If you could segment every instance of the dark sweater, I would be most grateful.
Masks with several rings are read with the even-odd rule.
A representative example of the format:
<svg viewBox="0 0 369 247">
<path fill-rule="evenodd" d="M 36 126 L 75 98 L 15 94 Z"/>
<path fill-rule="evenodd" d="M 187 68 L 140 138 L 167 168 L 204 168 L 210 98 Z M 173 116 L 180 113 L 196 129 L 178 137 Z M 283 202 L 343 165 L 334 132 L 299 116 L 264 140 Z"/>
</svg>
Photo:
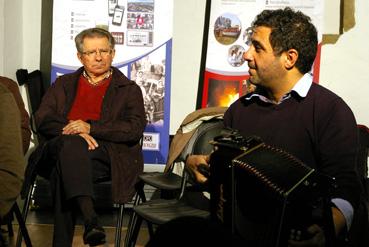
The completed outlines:
<svg viewBox="0 0 369 247">
<path fill-rule="evenodd" d="M 358 146 L 357 125 L 352 112 L 342 99 L 327 89 L 317 84 L 313 83 L 306 97 L 303 98 L 293 91 L 290 98 L 277 105 L 266 103 L 255 97 L 248 100 L 242 97 L 229 107 L 224 117 L 225 126 L 239 130 L 243 136 L 255 135 L 261 137 L 265 143 L 281 148 L 294 155 L 307 165 L 323 173 L 335 178 L 338 186 L 332 198 L 341 198 L 350 202 L 354 208 L 358 205 L 361 188 L 355 169 L 356 157 Z"/>
</svg>

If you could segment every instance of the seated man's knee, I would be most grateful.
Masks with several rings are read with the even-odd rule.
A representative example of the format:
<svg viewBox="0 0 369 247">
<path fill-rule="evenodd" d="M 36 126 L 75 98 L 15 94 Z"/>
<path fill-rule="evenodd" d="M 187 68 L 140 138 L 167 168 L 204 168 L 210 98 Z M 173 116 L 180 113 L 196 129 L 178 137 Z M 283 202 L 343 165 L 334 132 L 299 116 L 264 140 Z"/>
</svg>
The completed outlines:
<svg viewBox="0 0 369 247">
<path fill-rule="evenodd" d="M 88 148 L 87 142 L 81 137 L 77 135 L 63 135 L 59 137 L 59 142 L 61 151 L 62 150 L 66 150 L 64 149 L 70 150 L 74 152 L 78 152 L 80 150 L 87 150 Z"/>
</svg>

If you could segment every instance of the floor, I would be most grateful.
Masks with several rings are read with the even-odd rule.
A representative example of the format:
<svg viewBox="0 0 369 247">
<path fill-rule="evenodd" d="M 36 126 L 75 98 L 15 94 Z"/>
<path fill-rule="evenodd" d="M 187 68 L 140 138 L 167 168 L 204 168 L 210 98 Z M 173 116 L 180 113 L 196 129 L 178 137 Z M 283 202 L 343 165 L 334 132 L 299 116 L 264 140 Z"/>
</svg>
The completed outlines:
<svg viewBox="0 0 369 247">
<path fill-rule="evenodd" d="M 53 223 L 52 201 L 49 183 L 43 179 L 38 179 L 33 195 L 32 205 L 28 214 L 26 225 L 29 232 L 32 244 L 35 247 L 52 247 Z M 95 193 L 95 209 L 99 217 L 99 222 L 104 228 L 107 234 L 105 247 L 114 246 L 115 234 L 115 226 L 117 221 L 118 207 L 114 207 L 111 200 L 111 188 L 109 183 L 101 183 L 94 187 Z M 77 219 L 73 243 L 73 247 L 85 246 L 82 239 L 84 230 L 83 227 L 83 220 L 80 218 Z M 121 246 L 124 246 L 124 241 L 127 229 L 128 222 L 132 213 L 132 202 L 125 205 L 121 238 Z M 136 243 L 137 247 L 141 246 L 142 247 L 147 243 L 149 237 L 147 227 L 143 223 Z M 9 238 L 7 233 L 5 236 L 8 237 L 9 247 L 15 247 L 18 228 L 17 221 L 13 220 L 14 236 Z M 19 199 L 18 204 L 21 210 L 23 207 L 23 201 Z M 147 190 L 149 198 L 152 196 L 152 188 Z M 7 229 L 4 225 L 1 229 Z M 24 241 L 21 246 L 25 246 Z"/>
<path fill-rule="evenodd" d="M 52 246 L 53 220 L 52 210 L 48 208 L 32 210 L 29 213 L 26 224 L 29 232 L 32 243 L 34 247 L 48 247 Z M 99 216 L 100 223 L 103 225 L 107 235 L 107 242 L 101 246 L 107 247 L 114 246 L 116 217 L 117 215 L 117 209 L 113 208 L 108 209 L 98 209 L 97 212 Z M 83 229 L 82 221 L 78 218 L 73 243 L 73 247 L 85 246 L 82 239 Z M 132 210 L 131 208 L 126 208 L 123 220 L 122 235 L 121 246 L 124 246 L 124 241 L 128 223 Z M 148 233 L 147 229 L 144 225 L 141 229 L 136 245 L 138 247 L 143 247 L 148 240 Z M 9 243 L 9 247 L 13 247 L 15 246 L 18 228 L 16 220 L 13 225 L 15 236 L 8 238 Z M 24 241 L 21 246 L 25 246 Z M 3 230 L 7 227 L 2 226 Z"/>
</svg>

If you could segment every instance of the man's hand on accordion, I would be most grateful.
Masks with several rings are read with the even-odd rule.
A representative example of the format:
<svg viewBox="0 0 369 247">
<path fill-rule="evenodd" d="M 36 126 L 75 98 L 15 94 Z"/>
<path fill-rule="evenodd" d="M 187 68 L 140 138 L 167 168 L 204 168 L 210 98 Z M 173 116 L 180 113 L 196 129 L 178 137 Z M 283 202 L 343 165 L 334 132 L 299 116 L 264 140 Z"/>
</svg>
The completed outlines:
<svg viewBox="0 0 369 247">
<path fill-rule="evenodd" d="M 319 226 L 315 224 L 308 227 L 306 234 L 311 237 L 307 238 L 302 236 L 299 236 L 299 234 L 294 233 L 292 234 L 291 232 L 291 238 L 288 242 L 288 247 L 324 247 L 325 245 L 325 235 L 323 229 Z M 306 238 L 303 240 L 298 240 L 301 238 Z"/>
<path fill-rule="evenodd" d="M 306 235 L 310 236 L 308 237 L 304 236 L 303 238 L 301 235 L 297 237 L 295 236 L 300 234 L 293 233 L 295 234 L 290 234 L 290 238 L 288 247 L 324 247 L 326 243 L 326 240 L 325 235 L 323 229 L 319 226 L 315 224 L 307 228 Z M 335 236 L 338 236 L 342 230 L 346 227 L 346 222 L 344 216 L 340 210 L 335 207 L 331 207 L 333 219 L 334 231 Z M 299 238 L 302 238 L 306 240 L 299 240 Z"/>
<path fill-rule="evenodd" d="M 205 183 L 210 175 L 209 168 L 209 164 L 208 164 L 210 157 L 209 155 L 191 155 L 187 157 L 186 162 L 186 168 L 190 173 L 195 181 L 202 184 Z"/>
</svg>

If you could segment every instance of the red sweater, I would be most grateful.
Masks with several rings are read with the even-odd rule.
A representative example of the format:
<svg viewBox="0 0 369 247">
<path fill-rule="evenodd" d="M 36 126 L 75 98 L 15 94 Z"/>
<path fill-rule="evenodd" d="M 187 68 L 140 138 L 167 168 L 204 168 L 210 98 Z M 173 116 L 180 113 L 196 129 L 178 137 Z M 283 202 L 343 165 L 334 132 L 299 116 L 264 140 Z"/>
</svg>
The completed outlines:
<svg viewBox="0 0 369 247">
<path fill-rule="evenodd" d="M 96 120 L 100 119 L 101 108 L 104 96 L 109 85 L 111 81 L 111 77 L 103 80 L 100 84 L 96 85 L 91 85 L 85 77 L 81 75 L 78 82 L 78 86 L 76 96 L 73 103 L 72 107 L 68 115 L 68 120 L 81 120 L 85 121 L 92 120 Z"/>
</svg>

